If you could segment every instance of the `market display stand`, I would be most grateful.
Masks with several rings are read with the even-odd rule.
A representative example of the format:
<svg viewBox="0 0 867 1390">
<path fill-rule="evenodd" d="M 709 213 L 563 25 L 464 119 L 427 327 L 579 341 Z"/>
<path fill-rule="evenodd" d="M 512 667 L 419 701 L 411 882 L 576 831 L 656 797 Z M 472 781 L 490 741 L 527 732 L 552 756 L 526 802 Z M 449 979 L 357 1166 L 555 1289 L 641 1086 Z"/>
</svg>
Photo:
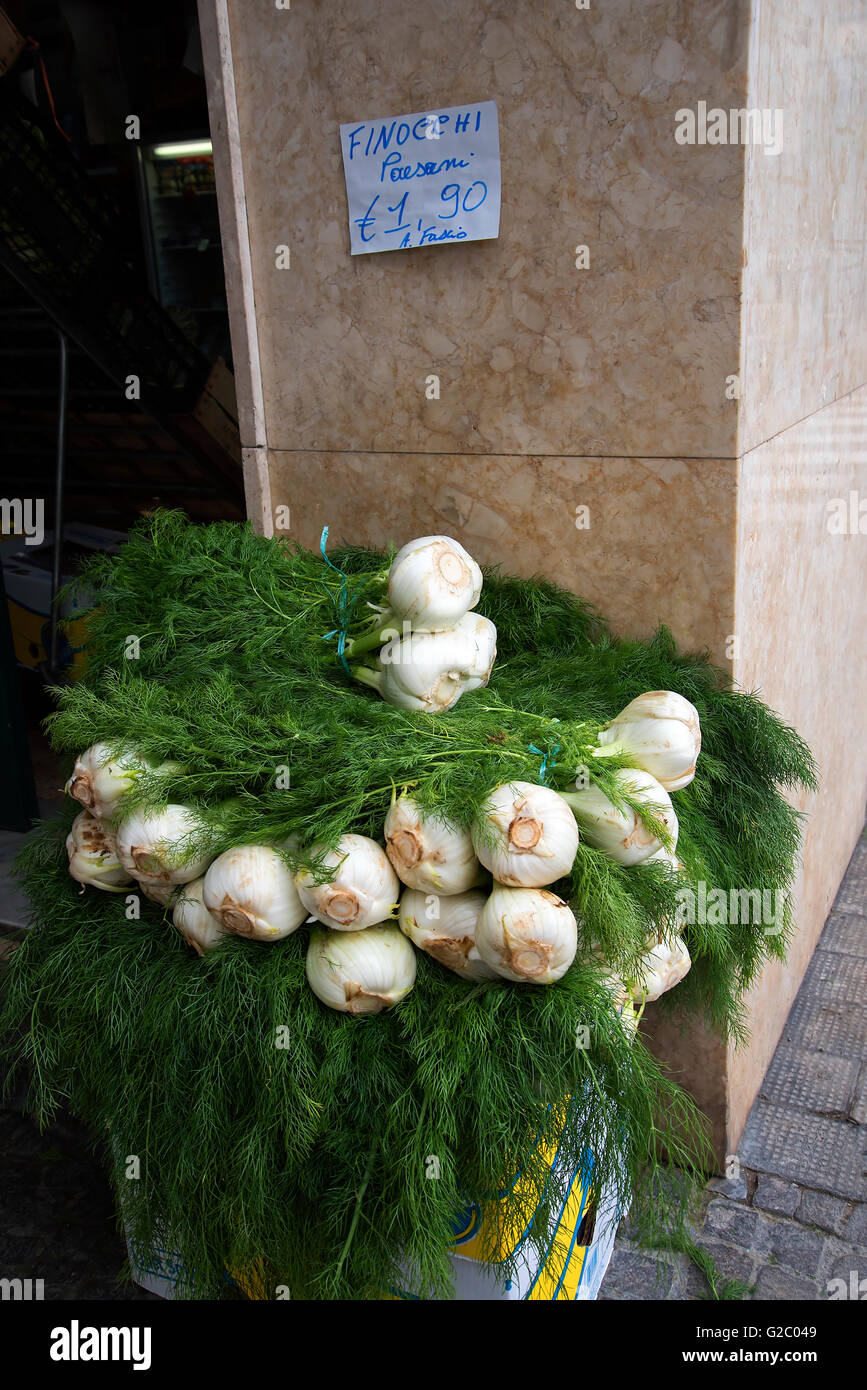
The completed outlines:
<svg viewBox="0 0 867 1390">
<path fill-rule="evenodd" d="M 595 1192 L 592 1185 L 592 1156 L 579 1171 L 575 1172 L 557 1218 L 551 1224 L 540 1251 L 529 1239 L 533 1218 L 525 1229 L 509 1231 L 508 1222 L 501 1222 L 509 1248 L 502 1254 L 517 1256 L 511 1279 L 505 1279 L 495 1263 L 483 1262 L 479 1252 L 486 1246 L 484 1224 L 492 1218 L 473 1204 L 455 1222 L 455 1244 L 448 1255 L 456 1300 L 590 1301 L 596 1299 L 613 1250 L 616 1231 L 622 1214 L 613 1191 Z M 149 1261 L 141 1257 L 128 1234 L 127 1243 L 131 1273 L 137 1285 L 167 1300 L 178 1296 L 178 1285 L 184 1282 L 184 1269 L 169 1240 Z M 254 1278 L 226 1271 L 226 1280 L 254 1299 L 273 1297 L 259 1288 Z M 415 1298 L 396 1287 L 383 1295 L 396 1300 Z M 510 1193 L 504 1193 L 502 1201 L 508 1203 Z"/>
</svg>

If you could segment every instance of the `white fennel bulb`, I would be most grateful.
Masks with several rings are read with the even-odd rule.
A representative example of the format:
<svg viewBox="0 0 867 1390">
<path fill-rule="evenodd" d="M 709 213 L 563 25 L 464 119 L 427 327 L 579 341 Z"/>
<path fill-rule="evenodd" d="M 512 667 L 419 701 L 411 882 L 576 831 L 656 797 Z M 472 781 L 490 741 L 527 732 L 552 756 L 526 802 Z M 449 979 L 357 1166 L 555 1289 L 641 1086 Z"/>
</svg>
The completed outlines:
<svg viewBox="0 0 867 1390">
<path fill-rule="evenodd" d="M 140 880 L 159 883 L 175 883 L 190 882 L 204 873 L 213 856 L 209 853 L 190 856 L 191 844 L 205 833 L 205 824 L 188 806 L 170 804 L 159 812 L 134 812 L 121 822 L 116 835 L 119 857 L 129 873 Z"/>
<path fill-rule="evenodd" d="M 560 794 L 574 812 L 585 840 L 621 864 L 632 865 L 643 861 L 664 847 L 661 840 L 646 828 L 636 811 L 630 805 L 618 810 L 597 785 Z M 653 816 L 664 824 L 676 848 L 678 832 L 678 822 L 669 794 L 652 775 L 639 769 L 625 768 L 616 770 L 613 776 L 623 790 L 647 807 Z"/>
<path fill-rule="evenodd" d="M 395 925 L 380 924 L 356 931 L 333 932 L 319 929 L 312 931 L 306 959 L 306 976 L 312 990 L 322 1002 L 332 1009 L 352 1014 L 376 1013 L 399 1002 L 413 987 L 416 975 L 415 953 L 411 944 Z"/>
<path fill-rule="evenodd" d="M 502 977 L 518 982 L 549 984 L 558 981 L 570 967 L 577 950 L 577 922 L 569 906 L 555 895 L 543 889 L 504 887 L 496 883 L 476 923 L 476 946 L 483 961 Z"/>
<path fill-rule="evenodd" d="M 646 954 L 642 957 L 636 970 L 634 980 L 630 981 L 631 992 L 636 1002 L 644 1003 L 654 1001 L 681 982 L 691 968 L 691 960 L 686 944 L 680 935 L 674 935 L 669 940 L 656 939 Z"/>
<path fill-rule="evenodd" d="M 527 782 L 518 781 L 501 785 L 494 789 L 472 830 L 472 838 L 477 856 L 498 883 L 513 887 L 540 887 L 554 882 L 569 872 L 574 861 L 579 841 L 579 832 L 575 817 L 561 795 L 548 788 Z"/>
<path fill-rule="evenodd" d="M 656 862 L 665 863 L 673 872 L 678 873 L 682 872 L 684 867 L 674 852 L 662 847 L 643 861 L 643 863 L 649 863 Z"/>
<path fill-rule="evenodd" d="M 76 758 L 73 771 L 65 786 L 65 792 L 99 818 L 110 817 L 114 812 L 120 797 L 132 787 L 137 776 L 150 769 L 150 765 L 132 750 L 125 750 L 115 756 L 107 744 L 97 742 Z"/>
<path fill-rule="evenodd" d="M 306 870 L 299 871 L 295 880 L 298 894 L 306 910 L 318 920 L 337 931 L 358 931 L 393 917 L 400 890 L 399 880 L 384 850 L 372 838 L 348 832 L 341 837 L 337 847 L 324 855 L 324 862 L 336 870 L 331 880 L 323 884 L 315 883 L 312 875 Z M 321 846 L 312 851 L 317 856 L 322 853 Z"/>
<path fill-rule="evenodd" d="M 402 932 L 421 950 L 455 973 L 467 979 L 495 978 L 497 972 L 481 959 L 475 941 L 476 924 L 487 899 L 484 893 L 474 890 L 443 897 L 410 889 L 402 894 L 399 908 L 398 923 Z"/>
<path fill-rule="evenodd" d="M 408 620 L 414 629 L 435 629 L 451 627 L 464 614 L 476 606 L 481 592 L 482 575 L 478 564 L 458 542 L 446 536 L 436 535 L 418 538 L 404 545 L 396 554 L 389 573 L 388 586 L 388 602 L 393 615 Z"/>
<path fill-rule="evenodd" d="M 442 713 L 451 708 L 465 691 L 487 685 L 496 649 L 496 634 L 493 623 L 473 614 L 468 622 L 461 620 L 453 628 L 435 631 L 407 632 L 386 642 L 380 650 L 377 670 L 360 665 L 352 668 L 354 677 L 376 689 L 387 702 L 400 708 L 431 713 Z"/>
<path fill-rule="evenodd" d="M 222 924 L 226 931 L 263 941 L 280 940 L 295 931 L 307 917 L 307 911 L 298 894 L 292 873 L 275 848 L 264 845 L 233 847 L 214 860 L 204 877 L 203 897 L 205 906 Z"/>
<path fill-rule="evenodd" d="M 628 995 L 618 1010 L 619 1021 L 630 1042 L 634 1040 L 637 1033 L 642 1011 L 636 1010 L 635 1000 Z"/>
<path fill-rule="evenodd" d="M 84 886 L 92 886 L 108 892 L 122 893 L 131 881 L 130 875 L 119 860 L 113 835 L 89 811 L 82 811 L 76 816 L 66 840 L 66 847 L 69 858 L 69 874 Z"/>
<path fill-rule="evenodd" d="M 474 654 L 468 666 L 468 674 L 464 689 L 470 691 L 487 686 L 496 657 L 497 630 L 493 622 L 481 614 L 468 613 L 455 624 L 454 630 L 466 636 L 472 645 Z"/>
<path fill-rule="evenodd" d="M 446 895 L 462 893 L 482 882 L 482 869 L 476 857 L 470 833 L 434 816 L 423 815 L 412 798 L 404 795 L 395 800 L 387 815 L 384 828 L 387 855 L 400 880 L 409 887 L 424 892 Z"/>
<path fill-rule="evenodd" d="M 173 921 L 175 926 L 188 943 L 201 956 L 214 947 L 225 935 L 225 929 L 220 919 L 208 910 L 203 898 L 204 876 L 182 886 L 177 889 L 173 909 Z"/>
<path fill-rule="evenodd" d="M 637 1033 L 640 1015 L 636 1010 L 634 998 L 630 990 L 619 975 L 606 964 L 598 947 L 594 945 L 592 952 L 604 967 L 602 971 L 602 982 L 607 991 L 611 994 L 619 1021 L 625 1032 L 629 1041 L 633 1041 Z"/>
<path fill-rule="evenodd" d="M 653 691 L 642 694 L 628 704 L 598 736 L 599 745 L 606 753 L 626 753 L 636 766 L 649 773 L 669 792 L 681 789 L 693 780 L 701 744 L 701 733 L 698 712 L 692 703 L 672 691 Z"/>
<path fill-rule="evenodd" d="M 174 895 L 179 889 L 179 885 L 171 882 L 162 883 L 154 882 L 139 878 L 136 885 L 148 899 L 164 907 L 169 905 Z"/>
</svg>

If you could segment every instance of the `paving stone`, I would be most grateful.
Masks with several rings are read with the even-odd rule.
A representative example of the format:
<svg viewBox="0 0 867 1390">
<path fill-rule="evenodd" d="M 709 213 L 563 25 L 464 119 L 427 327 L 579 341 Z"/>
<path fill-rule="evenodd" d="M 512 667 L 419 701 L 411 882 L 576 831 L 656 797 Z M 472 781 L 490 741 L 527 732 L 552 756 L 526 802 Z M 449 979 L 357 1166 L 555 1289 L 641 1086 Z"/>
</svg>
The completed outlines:
<svg viewBox="0 0 867 1390">
<path fill-rule="evenodd" d="M 753 1268 L 755 1261 L 752 1253 L 736 1246 L 716 1239 L 708 1239 L 701 1233 L 695 1243 L 710 1255 L 714 1263 L 718 1278 L 722 1280 L 736 1280 L 747 1283 L 751 1282 Z"/>
<path fill-rule="evenodd" d="M 857 1006 L 867 999 L 867 959 L 854 955 L 823 950 L 820 946 L 813 955 L 801 986 L 807 997 L 846 1002 Z"/>
<path fill-rule="evenodd" d="M 867 1062 L 861 1067 L 855 1088 L 855 1092 L 849 1113 L 852 1120 L 859 1125 L 867 1125 Z"/>
<path fill-rule="evenodd" d="M 811 1230 L 793 1221 L 781 1220 L 775 1223 L 769 1238 L 769 1250 L 780 1263 L 800 1274 L 812 1277 L 817 1275 L 826 1240 L 825 1236 Z"/>
<path fill-rule="evenodd" d="M 764 1173 L 791 1179 L 802 1184 L 858 1201 L 864 1190 L 863 1164 L 863 1140 L 857 1127 L 842 1121 L 819 1117 L 762 1101 L 756 1101 L 751 1112 L 739 1147 L 742 1161 Z"/>
<path fill-rule="evenodd" d="M 852 912 L 867 916 L 867 843 L 862 839 L 858 842 L 834 903 L 834 912 Z"/>
<path fill-rule="evenodd" d="M 854 1246 L 867 1250 L 867 1202 L 856 1206 L 843 1232 L 843 1239 Z"/>
<path fill-rule="evenodd" d="M 857 1060 L 832 1056 L 826 1053 L 812 1052 L 788 1043 L 779 1043 L 759 1093 L 762 1099 L 787 1106 L 792 1109 L 803 1109 L 822 1114 L 834 1114 L 844 1117 L 848 1115 L 855 1092 L 860 1068 Z"/>
<path fill-rule="evenodd" d="M 825 1193 L 805 1190 L 796 1213 L 797 1220 L 807 1226 L 815 1226 L 837 1235 L 842 1235 L 845 1226 L 849 1204 L 843 1200 Z"/>
<path fill-rule="evenodd" d="M 735 1202 L 746 1202 L 748 1195 L 748 1189 L 745 1177 L 741 1177 L 737 1179 L 720 1178 L 712 1179 L 707 1185 L 709 1189 Z"/>
<path fill-rule="evenodd" d="M 752 1297 L 753 1301 L 816 1301 L 820 1296 L 818 1285 L 781 1267 L 772 1265 L 764 1265 L 759 1272 Z"/>
<path fill-rule="evenodd" d="M 867 1011 L 842 1002 L 817 1000 L 800 991 L 787 1020 L 783 1035 L 783 1041 L 810 1051 L 827 1053 L 838 1057 L 863 1058 L 867 1049 Z"/>
<path fill-rule="evenodd" d="M 867 957 L 867 919 L 863 914 L 833 911 L 828 918 L 820 939 L 820 945 L 823 950 L 834 952 L 838 951 L 849 955 Z"/>
<path fill-rule="evenodd" d="M 675 1267 L 657 1260 L 654 1256 L 615 1247 L 605 1279 L 605 1283 L 627 1295 L 647 1299 L 664 1299 L 670 1291 L 675 1275 Z"/>
<path fill-rule="evenodd" d="M 841 1256 L 832 1264 L 822 1282 L 820 1297 L 837 1301 L 864 1301 L 867 1297 L 867 1262 L 862 1257 L 859 1261 L 856 1251 Z M 842 1280 L 842 1287 L 834 1287 L 834 1280 Z"/>
<path fill-rule="evenodd" d="M 703 1231 L 722 1240 L 748 1248 L 753 1246 L 756 1232 L 757 1215 L 747 1207 L 718 1198 L 709 1203 L 705 1216 Z"/>
<path fill-rule="evenodd" d="M 799 1203 L 800 1193 L 796 1183 L 761 1175 L 753 1199 L 753 1206 L 767 1212 L 789 1216 L 793 1215 Z"/>
</svg>

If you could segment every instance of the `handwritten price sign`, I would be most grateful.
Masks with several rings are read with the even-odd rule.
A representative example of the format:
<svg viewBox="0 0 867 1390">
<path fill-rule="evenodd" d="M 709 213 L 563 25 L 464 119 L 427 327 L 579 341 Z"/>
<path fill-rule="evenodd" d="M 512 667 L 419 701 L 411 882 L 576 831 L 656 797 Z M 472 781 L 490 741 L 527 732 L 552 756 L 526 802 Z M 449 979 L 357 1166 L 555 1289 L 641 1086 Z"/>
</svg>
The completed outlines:
<svg viewBox="0 0 867 1390">
<path fill-rule="evenodd" d="M 352 255 L 407 249 L 436 244 L 498 237 L 501 187 L 497 109 L 493 100 L 480 103 L 341 125 L 340 130 L 348 200 Z"/>
</svg>

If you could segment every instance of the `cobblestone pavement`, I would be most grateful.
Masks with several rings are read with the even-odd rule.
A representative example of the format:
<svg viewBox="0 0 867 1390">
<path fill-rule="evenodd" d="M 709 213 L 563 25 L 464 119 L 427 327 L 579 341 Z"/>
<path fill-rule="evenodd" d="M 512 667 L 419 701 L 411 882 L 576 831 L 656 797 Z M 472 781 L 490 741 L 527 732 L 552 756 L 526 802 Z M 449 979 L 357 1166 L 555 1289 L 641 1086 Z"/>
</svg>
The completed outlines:
<svg viewBox="0 0 867 1390">
<path fill-rule="evenodd" d="M 694 1234 L 696 1243 L 711 1255 L 721 1276 L 750 1284 L 754 1300 L 817 1300 L 832 1297 L 867 1298 L 867 1182 L 864 1175 L 867 1140 L 867 828 L 857 846 L 744 1131 L 739 1148 L 740 1178 L 713 1180 L 704 1193 Z M 660 1299 L 687 1300 L 707 1297 L 707 1281 L 685 1254 L 655 1256 L 639 1249 L 628 1239 L 628 1224 L 623 1223 L 599 1298 L 610 1300 Z"/>
</svg>

